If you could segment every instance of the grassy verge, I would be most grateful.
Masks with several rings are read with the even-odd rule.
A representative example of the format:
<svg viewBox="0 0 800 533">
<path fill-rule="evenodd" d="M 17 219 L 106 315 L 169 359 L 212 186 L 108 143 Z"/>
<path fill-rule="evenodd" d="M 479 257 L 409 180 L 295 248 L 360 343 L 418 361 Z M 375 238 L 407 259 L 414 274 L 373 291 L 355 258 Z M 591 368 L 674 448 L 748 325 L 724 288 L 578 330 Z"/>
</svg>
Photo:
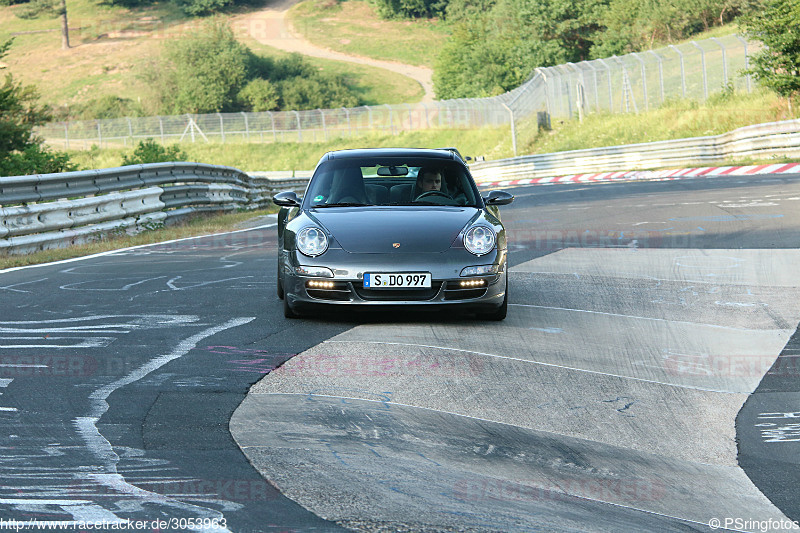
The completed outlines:
<svg viewBox="0 0 800 533">
<path fill-rule="evenodd" d="M 379 18 L 374 8 L 366 0 L 350 0 L 339 2 L 332 2 L 325 0 L 307 0 L 291 8 L 289 16 L 294 28 L 307 39 L 317 45 L 348 54 L 359 55 L 384 60 L 397 61 L 405 64 L 426 66 L 432 68 L 438 51 L 447 39 L 448 29 L 443 22 L 433 19 L 387 21 Z"/>
<path fill-rule="evenodd" d="M 322 155 L 329 150 L 378 147 L 437 147 L 456 146 L 463 154 L 472 156 L 483 155 L 493 159 L 508 156 L 512 147 L 507 127 L 466 130 L 435 129 L 401 133 L 397 135 L 382 135 L 370 137 L 341 138 L 319 143 L 285 143 L 263 144 L 229 143 L 225 144 L 213 143 L 182 144 L 181 149 L 185 151 L 191 161 L 231 166 L 247 171 L 290 170 L 308 170 L 314 168 Z M 131 153 L 132 149 L 127 152 L 114 149 L 94 149 L 86 151 L 72 151 L 69 156 L 82 168 L 106 168 L 120 165 L 124 153 Z"/>
<path fill-rule="evenodd" d="M 163 228 L 150 230 L 134 235 L 105 235 L 96 242 L 69 247 L 42 251 L 26 255 L 0 255 L 0 270 L 15 267 L 52 262 L 110 251 L 128 247 L 163 242 L 183 238 L 217 233 L 239 229 L 244 223 L 257 217 L 276 212 L 278 208 L 272 208 L 265 210 L 251 211 L 214 215 L 199 215 L 180 224 Z"/>
<path fill-rule="evenodd" d="M 535 122 L 525 121 L 520 127 L 518 142 L 520 153 L 544 153 L 651 142 L 722 134 L 747 125 L 791 119 L 798 116 L 796 104 L 794 116 L 790 114 L 786 100 L 765 91 L 750 93 L 717 94 L 704 103 L 688 100 L 674 100 L 655 110 L 637 114 L 588 114 L 582 122 L 554 120 L 551 131 L 537 131 Z"/>
</svg>

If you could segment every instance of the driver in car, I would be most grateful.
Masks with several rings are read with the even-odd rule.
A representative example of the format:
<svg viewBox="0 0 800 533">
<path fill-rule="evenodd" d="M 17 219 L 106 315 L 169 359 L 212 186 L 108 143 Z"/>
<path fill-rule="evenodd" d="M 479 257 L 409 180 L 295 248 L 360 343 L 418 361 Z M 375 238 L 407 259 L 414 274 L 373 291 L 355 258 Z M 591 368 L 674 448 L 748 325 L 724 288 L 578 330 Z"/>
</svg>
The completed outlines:
<svg viewBox="0 0 800 533">
<path fill-rule="evenodd" d="M 413 198 L 416 199 L 426 193 L 433 191 L 441 192 L 448 196 L 446 190 L 442 190 L 444 183 L 441 170 L 434 168 L 424 167 L 419 170 L 414 190 Z"/>
</svg>

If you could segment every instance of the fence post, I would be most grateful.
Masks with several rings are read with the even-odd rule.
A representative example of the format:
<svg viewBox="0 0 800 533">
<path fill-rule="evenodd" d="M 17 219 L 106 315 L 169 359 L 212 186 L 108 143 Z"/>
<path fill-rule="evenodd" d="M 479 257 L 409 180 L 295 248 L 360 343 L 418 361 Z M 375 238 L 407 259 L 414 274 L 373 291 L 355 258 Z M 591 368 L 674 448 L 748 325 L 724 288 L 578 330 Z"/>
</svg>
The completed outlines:
<svg viewBox="0 0 800 533">
<path fill-rule="evenodd" d="M 500 103 L 508 112 L 510 117 L 511 127 L 511 132 L 513 152 L 515 158 L 517 155 L 517 147 L 515 125 L 515 121 L 513 112 L 509 106 L 504 103 Z"/>
<path fill-rule="evenodd" d="M 277 142 L 276 136 L 276 132 L 274 116 L 272 112 L 268 111 L 271 121 L 273 138 L 273 142 Z"/>
<path fill-rule="evenodd" d="M 249 127 L 248 118 L 245 112 L 241 112 L 242 115 L 244 120 L 246 137 L 246 138 L 249 143 Z"/>
<path fill-rule="evenodd" d="M 298 138 L 299 142 L 302 142 L 302 129 L 300 115 L 298 111 L 292 111 L 296 116 L 297 122 L 298 134 Z"/>
<path fill-rule="evenodd" d="M 611 67 L 608 65 L 604 59 L 597 59 L 601 64 L 606 67 L 608 80 L 609 104 L 609 112 L 613 114 L 613 90 L 612 83 L 611 79 L 612 73 Z"/>
<path fill-rule="evenodd" d="M 684 55 L 678 48 L 673 45 L 667 45 L 672 49 L 679 55 L 681 71 L 682 98 L 686 99 L 686 85 L 685 68 Z"/>
<path fill-rule="evenodd" d="M 160 137 L 162 144 L 165 142 L 163 120 L 161 116 L 158 117 L 159 123 Z"/>
<path fill-rule="evenodd" d="M 393 117 L 393 112 L 392 108 L 389 104 L 385 104 L 383 105 L 389 109 L 389 125 L 391 134 L 393 135 L 395 134 L 394 130 Z"/>
<path fill-rule="evenodd" d="M 664 78 L 663 73 L 663 60 L 654 50 L 649 50 L 650 53 L 655 56 L 658 61 L 659 69 L 659 79 L 661 99 L 661 103 L 663 104 L 665 99 Z"/>
<path fill-rule="evenodd" d="M 745 70 L 747 71 L 749 70 L 749 64 L 748 45 L 747 41 L 737 34 L 735 37 L 743 44 L 744 50 L 744 62 Z M 749 72 L 747 72 L 746 77 L 747 83 L 747 88 L 749 94 L 751 91 L 751 76 Z"/>
<path fill-rule="evenodd" d="M 431 127 L 428 113 L 428 109 L 426 105 L 422 102 L 420 102 L 420 105 L 422 105 L 424 112 L 426 125 L 428 129 Z"/>
<path fill-rule="evenodd" d="M 70 147 L 69 142 L 69 133 L 68 129 L 69 127 L 69 122 L 64 122 L 65 142 L 66 148 L 68 151 Z"/>
<path fill-rule="evenodd" d="M 707 73 L 705 57 L 705 53 L 702 47 L 697 44 L 696 41 L 691 41 L 691 44 L 700 51 L 701 57 L 701 61 L 703 76 L 704 100 L 708 100 L 708 88 Z"/>
<path fill-rule="evenodd" d="M 222 113 L 216 112 L 217 116 L 219 117 L 220 129 L 221 140 L 222 144 L 225 144 L 225 138 L 224 125 L 223 118 L 221 114 Z"/>
<path fill-rule="evenodd" d="M 727 59 L 725 46 L 716 38 L 712 37 L 710 39 L 716 43 L 720 47 L 722 52 L 723 74 L 723 85 L 727 86 L 728 82 Z"/>
<path fill-rule="evenodd" d="M 324 138 L 327 142 L 327 131 L 324 113 L 322 109 L 318 109 L 321 115 L 322 121 L 323 130 Z"/>
<path fill-rule="evenodd" d="M 342 107 L 346 115 L 346 117 L 348 128 L 348 137 L 352 137 L 351 121 L 350 120 L 349 111 L 346 107 Z"/>
<path fill-rule="evenodd" d="M 414 130 L 413 129 L 413 128 L 412 108 L 410 104 L 404 104 L 407 106 L 408 110 L 408 114 L 409 122 L 408 131 Z"/>
<path fill-rule="evenodd" d="M 130 138 L 133 146 L 134 141 L 133 137 L 132 126 L 132 122 L 130 117 L 126 117 L 127 123 L 128 123 L 129 135 Z"/>
<path fill-rule="evenodd" d="M 102 148 L 102 144 L 103 140 L 102 135 L 100 119 L 99 121 L 98 119 L 97 124 L 98 140 L 98 144 L 99 148 Z"/>
<path fill-rule="evenodd" d="M 633 56 L 640 62 L 641 66 L 641 74 L 642 78 L 643 94 L 645 106 L 645 111 L 649 111 L 648 91 L 647 87 L 646 74 L 646 67 L 645 62 L 638 53 L 632 53 Z"/>
</svg>

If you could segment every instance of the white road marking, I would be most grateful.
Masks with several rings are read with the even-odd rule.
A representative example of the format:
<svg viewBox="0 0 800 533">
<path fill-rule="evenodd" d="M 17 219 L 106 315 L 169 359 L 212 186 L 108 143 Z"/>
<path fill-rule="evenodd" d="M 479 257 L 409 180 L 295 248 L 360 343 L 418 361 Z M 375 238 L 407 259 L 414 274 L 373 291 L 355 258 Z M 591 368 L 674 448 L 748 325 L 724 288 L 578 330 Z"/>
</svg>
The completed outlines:
<svg viewBox="0 0 800 533">
<path fill-rule="evenodd" d="M 373 341 L 363 341 L 359 340 L 345 341 L 328 340 L 323 343 L 346 343 L 350 344 L 357 343 L 396 346 L 404 346 L 420 348 L 427 348 L 448 351 L 470 353 L 499 359 L 516 361 L 531 364 L 591 374 L 655 384 L 679 388 L 726 394 L 741 394 L 741 392 L 729 391 L 695 386 L 664 382 L 635 377 L 609 373 L 532 360 L 477 351 L 443 346 L 427 345 L 411 343 Z"/>
<path fill-rule="evenodd" d="M 7 273 L 25 269 L 36 268 L 64 264 L 117 254 L 122 255 L 126 252 L 151 247 L 197 239 L 234 234 L 257 230 L 266 229 L 277 226 L 277 223 L 273 223 L 246 229 L 219 233 L 208 235 L 203 235 L 178 239 L 156 243 L 141 245 L 109 251 L 91 255 L 47 263 L 8 268 L 4 270 L 0 270 L 0 275 Z"/>
<path fill-rule="evenodd" d="M 13 380 L 13 378 L 0 378 L 0 388 L 6 388 Z M 19 410 L 17 408 L 7 407 L 0 407 L 0 412 L 15 412 Z M 0 396 L 2 396 L 2 392 L 0 392 Z"/>
<path fill-rule="evenodd" d="M 118 380 L 94 391 L 88 398 L 94 402 L 90 416 L 76 418 L 74 422 L 81 436 L 89 449 L 102 463 L 106 473 L 89 475 L 91 479 L 116 491 L 132 495 L 142 500 L 158 502 L 181 510 L 185 512 L 191 511 L 215 518 L 222 518 L 221 512 L 178 501 L 140 488 L 130 484 L 117 471 L 118 456 L 109 442 L 99 431 L 96 425 L 100 418 L 108 409 L 107 398 L 116 390 L 139 380 L 170 362 L 187 354 L 201 341 L 225 330 L 240 326 L 255 320 L 255 317 L 240 317 L 207 329 L 182 341 L 173 351 L 155 358 Z M 221 528 L 220 532 L 230 531 Z"/>
</svg>

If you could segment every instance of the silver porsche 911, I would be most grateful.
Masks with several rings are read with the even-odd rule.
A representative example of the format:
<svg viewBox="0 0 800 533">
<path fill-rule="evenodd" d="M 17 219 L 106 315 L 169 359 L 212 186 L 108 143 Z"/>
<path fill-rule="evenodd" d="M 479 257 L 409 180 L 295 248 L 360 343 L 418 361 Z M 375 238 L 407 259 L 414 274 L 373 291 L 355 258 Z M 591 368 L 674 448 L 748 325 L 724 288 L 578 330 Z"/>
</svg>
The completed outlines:
<svg viewBox="0 0 800 533">
<path fill-rule="evenodd" d="M 278 296 L 283 299 L 285 316 L 292 318 L 318 306 L 451 306 L 467 309 L 484 319 L 503 320 L 507 311 L 507 241 L 497 206 L 511 203 L 514 197 L 505 191 L 493 191 L 482 197 L 460 155 L 453 149 L 362 149 L 328 152 L 319 162 L 302 198 L 293 192 L 281 192 L 272 199 L 281 208 L 278 219 Z"/>
</svg>

